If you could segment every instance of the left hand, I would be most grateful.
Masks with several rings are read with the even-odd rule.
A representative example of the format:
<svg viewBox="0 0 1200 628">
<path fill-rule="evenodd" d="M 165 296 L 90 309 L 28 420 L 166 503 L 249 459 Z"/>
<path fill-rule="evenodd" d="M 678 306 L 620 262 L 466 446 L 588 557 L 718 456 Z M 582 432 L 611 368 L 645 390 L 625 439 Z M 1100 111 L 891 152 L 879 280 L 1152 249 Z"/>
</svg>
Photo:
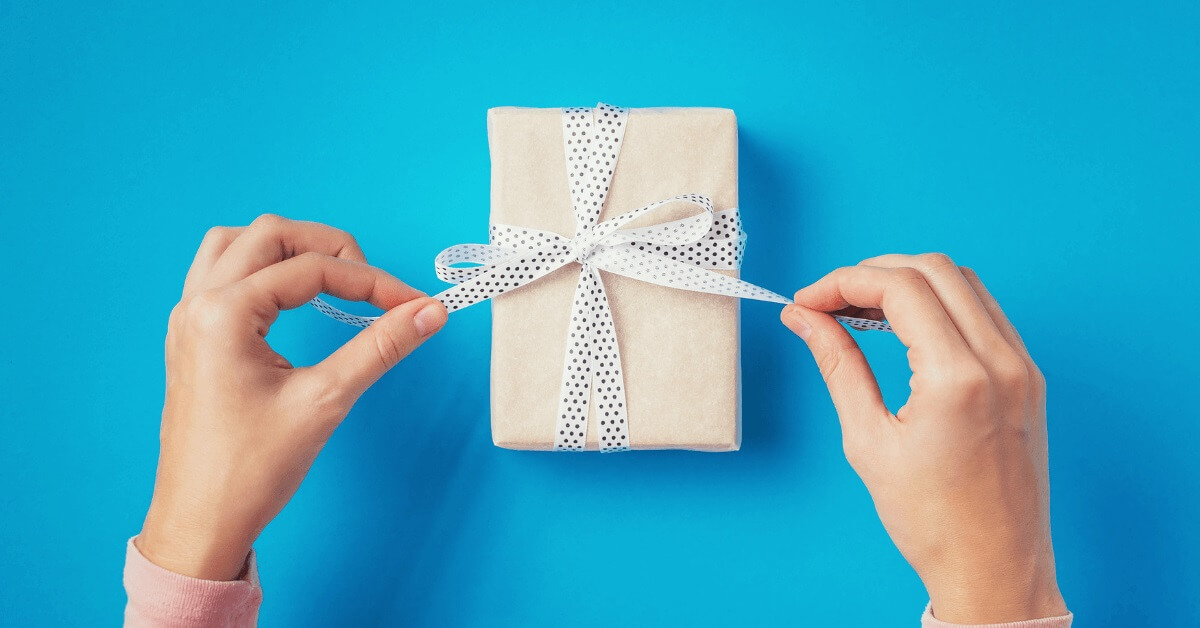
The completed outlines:
<svg viewBox="0 0 1200 628">
<path fill-rule="evenodd" d="M 136 546 L 151 562 L 176 573 L 208 580 L 238 579 L 254 540 L 292 497 L 322 447 L 358 398 L 373 383 L 446 322 L 445 307 L 383 271 L 367 265 L 363 253 L 348 233 L 320 224 L 263 216 L 246 228 L 214 228 L 205 236 L 185 281 L 182 299 L 171 313 L 166 341 L 167 391 L 162 417 L 160 459 L 152 502 Z M 368 301 L 388 312 L 319 364 L 297 369 L 269 346 L 265 336 L 281 310 L 299 307 L 321 292 L 347 299 Z"/>
</svg>

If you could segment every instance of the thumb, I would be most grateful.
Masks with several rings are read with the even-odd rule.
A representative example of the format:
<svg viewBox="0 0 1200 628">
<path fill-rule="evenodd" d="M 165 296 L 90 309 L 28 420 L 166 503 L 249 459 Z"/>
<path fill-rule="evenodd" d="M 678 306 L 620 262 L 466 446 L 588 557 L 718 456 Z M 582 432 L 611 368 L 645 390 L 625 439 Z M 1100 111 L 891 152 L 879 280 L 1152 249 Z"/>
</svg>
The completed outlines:
<svg viewBox="0 0 1200 628">
<path fill-rule="evenodd" d="M 324 360 L 312 368 L 330 381 L 337 382 L 350 398 L 351 403 L 387 372 L 442 327 L 447 319 L 447 310 L 438 300 L 426 297 L 413 300 L 391 309 Z"/>
<path fill-rule="evenodd" d="M 793 304 L 782 309 L 781 320 L 785 325 L 805 341 L 826 384 L 842 424 L 844 433 L 872 428 L 883 418 L 890 414 L 883 402 L 877 381 L 862 351 L 846 329 L 829 314 Z"/>
</svg>

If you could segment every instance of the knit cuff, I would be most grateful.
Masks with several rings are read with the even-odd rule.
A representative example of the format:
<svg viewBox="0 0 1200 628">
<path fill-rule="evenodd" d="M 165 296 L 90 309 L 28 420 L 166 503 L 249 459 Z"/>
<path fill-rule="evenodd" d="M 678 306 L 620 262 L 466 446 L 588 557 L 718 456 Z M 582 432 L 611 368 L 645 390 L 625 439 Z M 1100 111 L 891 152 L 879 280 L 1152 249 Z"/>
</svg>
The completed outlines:
<svg viewBox="0 0 1200 628">
<path fill-rule="evenodd" d="M 187 627 L 194 626 L 237 626 L 253 624 L 262 598 L 254 550 L 250 551 L 241 579 L 232 581 L 214 581 L 195 578 L 172 572 L 153 563 L 140 553 L 132 537 L 127 544 L 124 583 L 128 598 L 126 613 L 126 626 L 147 625 Z"/>
</svg>

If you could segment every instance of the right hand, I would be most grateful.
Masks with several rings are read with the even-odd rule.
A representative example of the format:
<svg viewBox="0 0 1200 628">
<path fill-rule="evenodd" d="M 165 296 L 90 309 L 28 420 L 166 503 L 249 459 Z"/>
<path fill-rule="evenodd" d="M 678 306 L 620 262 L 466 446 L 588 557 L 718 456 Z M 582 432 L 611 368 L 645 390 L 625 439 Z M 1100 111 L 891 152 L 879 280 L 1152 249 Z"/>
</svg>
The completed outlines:
<svg viewBox="0 0 1200 628">
<path fill-rule="evenodd" d="M 836 270 L 795 294 L 795 304 L 785 307 L 781 320 L 806 342 L 825 380 L 841 423 L 845 455 L 870 492 L 881 520 L 892 540 L 923 581 L 937 619 L 959 623 L 987 623 L 1066 615 L 1067 610 L 1057 584 L 1050 530 L 1044 379 L 1009 320 L 975 274 L 940 254 L 880 256 Z M 911 396 L 894 415 L 884 404 L 877 381 L 856 341 L 828 312 L 887 318 L 909 354 Z"/>
</svg>

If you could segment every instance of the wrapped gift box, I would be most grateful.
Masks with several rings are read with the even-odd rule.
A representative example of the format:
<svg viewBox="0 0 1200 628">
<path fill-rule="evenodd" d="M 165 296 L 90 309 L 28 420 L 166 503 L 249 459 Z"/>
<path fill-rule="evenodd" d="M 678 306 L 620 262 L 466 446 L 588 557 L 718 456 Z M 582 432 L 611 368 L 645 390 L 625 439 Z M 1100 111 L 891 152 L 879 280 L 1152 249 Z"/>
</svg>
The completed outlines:
<svg viewBox="0 0 1200 628">
<path fill-rule="evenodd" d="M 739 302 L 737 298 L 670 288 L 603 272 L 624 370 L 630 448 L 734 451 L 740 447 Z M 549 450 L 554 447 L 565 347 L 579 265 L 573 262 L 534 283 L 493 298 L 491 419 L 494 444 L 511 449 Z M 732 110 L 712 108 L 630 109 L 623 142 L 601 219 L 605 220 L 659 200 L 681 194 L 701 194 L 712 200 L 716 212 L 737 207 L 737 123 Z M 573 237 L 575 221 L 568 185 L 561 109 L 502 107 L 488 111 L 488 132 L 492 167 L 491 224 L 520 225 Z M 666 206 L 650 220 L 639 219 L 637 226 L 694 215 L 695 208 Z M 588 421 L 586 449 L 598 449 L 598 421 Z M 593 393 L 591 416 L 599 416 Z M 737 271 L 721 270 L 724 275 L 737 276 Z"/>
</svg>

